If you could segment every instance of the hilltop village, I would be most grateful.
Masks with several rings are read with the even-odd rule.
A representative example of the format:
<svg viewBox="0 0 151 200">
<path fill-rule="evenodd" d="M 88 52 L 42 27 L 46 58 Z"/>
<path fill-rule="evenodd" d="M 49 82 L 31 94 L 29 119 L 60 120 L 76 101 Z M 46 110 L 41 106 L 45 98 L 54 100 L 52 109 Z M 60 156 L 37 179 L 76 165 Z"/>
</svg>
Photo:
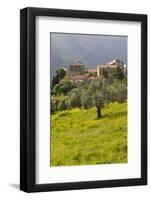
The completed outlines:
<svg viewBox="0 0 151 200">
<path fill-rule="evenodd" d="M 127 99 L 127 69 L 123 62 L 118 59 L 115 59 L 105 64 L 97 65 L 96 68 L 91 68 L 87 66 L 85 67 L 83 63 L 79 62 L 74 64 L 70 64 L 68 69 L 64 68 L 58 68 L 56 71 L 56 76 L 53 77 L 51 88 L 51 111 L 52 113 L 63 110 L 77 108 L 82 108 L 87 109 L 92 107 L 96 107 L 97 117 L 100 118 L 101 116 L 101 108 L 111 102 L 125 102 Z"/>
<path fill-rule="evenodd" d="M 117 68 L 120 68 L 121 72 L 122 72 L 124 77 L 128 76 L 127 75 L 127 68 L 121 60 L 117 59 L 113 59 L 112 61 L 108 62 L 105 64 L 101 64 L 96 66 L 96 68 L 87 68 L 83 63 L 79 62 L 78 62 L 74 64 L 70 64 L 68 70 L 67 68 L 63 68 L 66 72 L 66 73 L 70 79 L 76 82 L 81 82 L 85 80 L 95 80 L 102 74 L 106 75 L 113 74 Z"/>
</svg>

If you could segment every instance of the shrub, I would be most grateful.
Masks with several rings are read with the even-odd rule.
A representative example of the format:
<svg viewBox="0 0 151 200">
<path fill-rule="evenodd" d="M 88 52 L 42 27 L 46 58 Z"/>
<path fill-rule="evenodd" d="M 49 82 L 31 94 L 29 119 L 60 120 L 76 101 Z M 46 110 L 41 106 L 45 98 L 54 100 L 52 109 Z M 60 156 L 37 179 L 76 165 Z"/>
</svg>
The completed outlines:
<svg viewBox="0 0 151 200">
<path fill-rule="evenodd" d="M 67 102 L 68 108 L 73 108 L 77 107 L 81 108 L 81 99 L 80 98 L 81 94 L 81 90 L 79 88 L 75 88 L 71 90 L 68 94 L 68 101 Z"/>
<path fill-rule="evenodd" d="M 57 84 L 52 88 L 51 94 L 54 95 L 65 95 L 66 96 L 68 92 L 72 90 L 72 89 L 76 87 L 74 83 L 69 80 L 70 79 L 66 77 L 63 79 Z"/>
<path fill-rule="evenodd" d="M 67 103 L 68 97 L 63 95 L 59 96 L 57 96 L 53 95 L 51 98 L 51 112 L 53 113 L 57 111 L 60 111 L 68 109 L 67 108 Z"/>
</svg>

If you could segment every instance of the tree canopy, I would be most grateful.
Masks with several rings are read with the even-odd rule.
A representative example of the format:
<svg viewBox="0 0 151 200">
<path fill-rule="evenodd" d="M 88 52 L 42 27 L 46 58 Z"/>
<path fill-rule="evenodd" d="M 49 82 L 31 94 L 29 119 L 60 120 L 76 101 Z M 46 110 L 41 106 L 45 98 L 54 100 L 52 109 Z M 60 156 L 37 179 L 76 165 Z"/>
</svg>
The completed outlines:
<svg viewBox="0 0 151 200">
<path fill-rule="evenodd" d="M 120 103 L 126 101 L 127 97 L 127 81 L 124 79 L 119 79 L 112 76 L 107 78 L 103 76 L 98 77 L 96 80 L 83 82 L 82 84 L 75 83 L 65 76 L 65 77 L 60 80 L 53 88 L 52 86 L 51 95 L 52 95 L 51 102 L 51 111 L 53 112 L 61 110 L 70 109 L 77 107 L 81 109 L 88 109 L 95 106 L 96 110 L 97 118 L 101 118 L 102 116 L 102 111 L 101 113 L 102 108 L 111 102 L 115 102 L 116 101 Z"/>
</svg>

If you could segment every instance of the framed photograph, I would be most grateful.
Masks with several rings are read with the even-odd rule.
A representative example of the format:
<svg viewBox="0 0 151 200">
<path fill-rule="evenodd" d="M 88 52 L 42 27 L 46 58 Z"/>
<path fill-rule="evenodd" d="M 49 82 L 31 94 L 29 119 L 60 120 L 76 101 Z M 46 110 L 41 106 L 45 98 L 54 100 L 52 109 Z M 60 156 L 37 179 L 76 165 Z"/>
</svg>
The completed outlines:
<svg viewBox="0 0 151 200">
<path fill-rule="evenodd" d="M 27 192 L 36 192 L 62 190 L 81 189 L 143 185 L 147 185 L 147 15 L 139 14 L 133 14 L 70 10 L 39 8 L 26 8 L 21 10 L 20 15 L 20 189 Z"/>
</svg>

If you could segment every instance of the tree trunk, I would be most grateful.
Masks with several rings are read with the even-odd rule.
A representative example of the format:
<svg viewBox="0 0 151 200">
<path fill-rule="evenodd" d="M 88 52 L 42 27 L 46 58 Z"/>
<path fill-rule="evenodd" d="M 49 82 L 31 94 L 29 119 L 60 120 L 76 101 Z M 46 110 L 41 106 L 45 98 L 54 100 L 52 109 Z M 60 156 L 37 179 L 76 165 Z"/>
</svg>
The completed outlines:
<svg viewBox="0 0 151 200">
<path fill-rule="evenodd" d="M 99 106 L 96 107 L 97 117 L 98 119 L 102 117 L 101 111 L 101 107 Z"/>
</svg>

